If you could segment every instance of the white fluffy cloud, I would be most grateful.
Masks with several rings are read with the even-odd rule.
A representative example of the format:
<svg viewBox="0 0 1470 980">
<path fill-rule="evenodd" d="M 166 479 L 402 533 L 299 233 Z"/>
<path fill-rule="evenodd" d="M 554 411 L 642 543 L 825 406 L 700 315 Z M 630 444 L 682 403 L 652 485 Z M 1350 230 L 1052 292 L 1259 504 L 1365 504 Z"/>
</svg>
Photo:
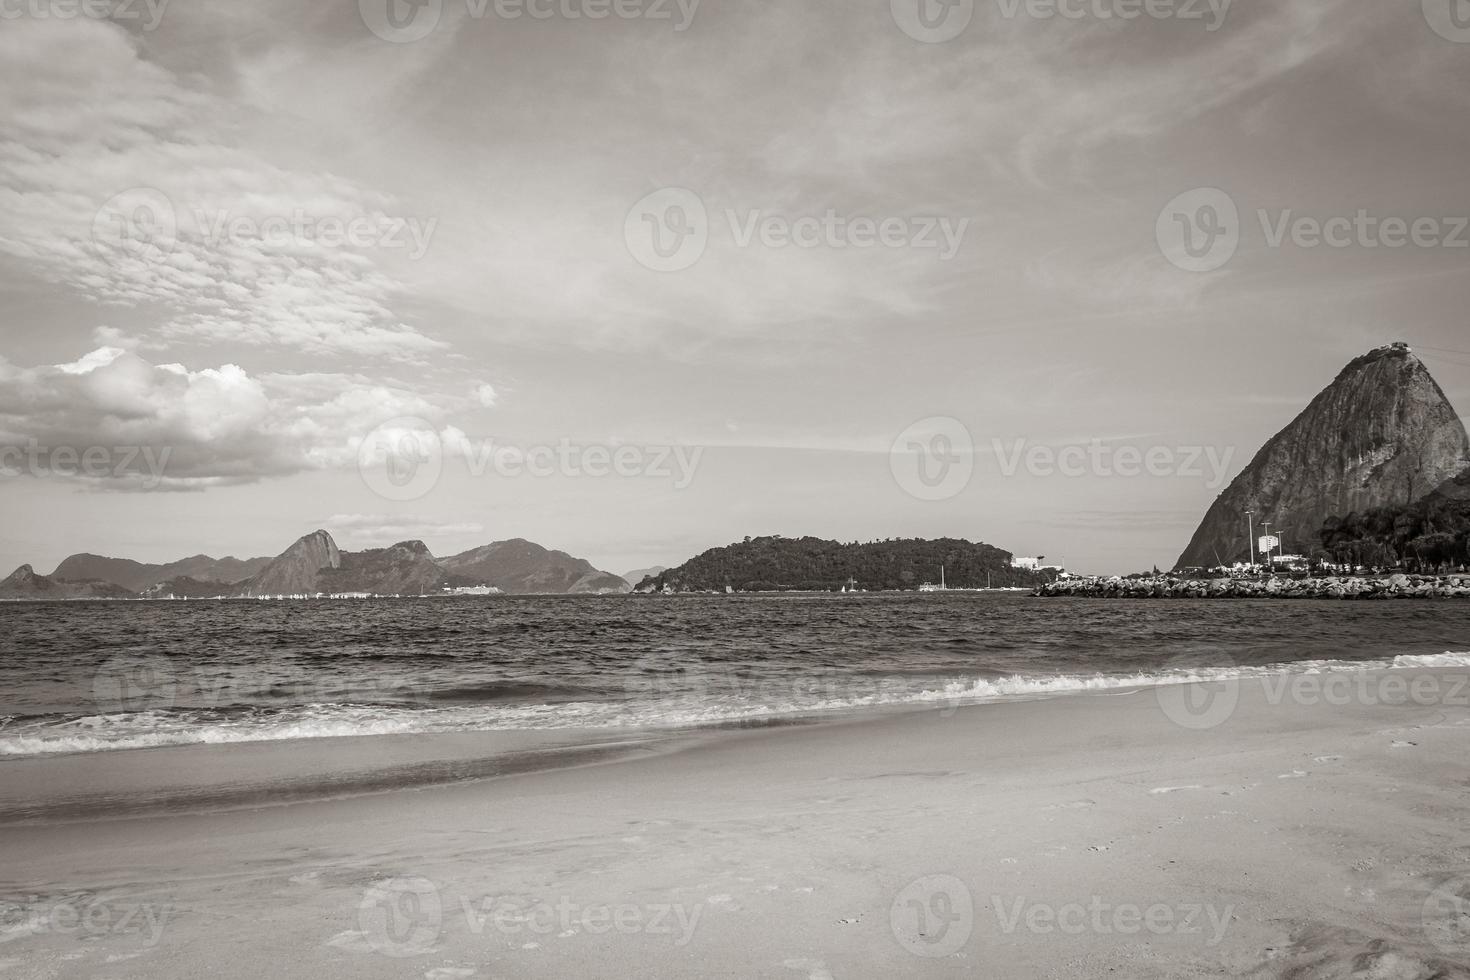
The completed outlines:
<svg viewBox="0 0 1470 980">
<path fill-rule="evenodd" d="M 343 374 L 250 374 L 236 364 L 193 370 L 179 364 L 154 364 L 120 347 L 101 347 L 72 362 L 22 370 L 0 357 L 0 474 L 79 479 L 105 489 L 199 489 L 355 463 L 358 446 L 373 426 L 387 419 L 409 416 L 439 423 L 471 401 L 427 397 L 390 384 Z"/>
</svg>

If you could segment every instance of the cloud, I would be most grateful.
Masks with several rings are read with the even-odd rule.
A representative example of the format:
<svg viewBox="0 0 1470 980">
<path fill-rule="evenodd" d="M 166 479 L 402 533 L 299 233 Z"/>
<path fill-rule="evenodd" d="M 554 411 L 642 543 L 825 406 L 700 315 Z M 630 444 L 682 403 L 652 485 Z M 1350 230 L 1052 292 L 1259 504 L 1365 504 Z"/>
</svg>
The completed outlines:
<svg viewBox="0 0 1470 980">
<path fill-rule="evenodd" d="M 480 523 L 440 520 L 431 518 L 374 514 L 336 514 L 321 522 L 323 526 L 352 540 L 371 544 L 388 545 L 407 541 L 482 534 L 486 529 Z"/>
<path fill-rule="evenodd" d="M 113 25 L 88 20 L 64 21 L 25 19 L 7 21 L 0 39 L 0 131 L 0 252 L 42 279 L 67 287 L 104 306 L 142 309 L 157 319 L 159 338 L 225 340 L 309 351 L 419 360 L 446 345 L 405 323 L 392 309 L 403 284 L 388 270 L 422 258 L 433 238 L 434 218 L 397 213 L 393 198 L 322 170 L 290 168 L 239 143 L 244 111 L 218 96 L 198 77 L 181 77 L 145 58 L 139 43 Z"/>
<path fill-rule="evenodd" d="M 250 374 L 234 363 L 194 371 L 180 364 L 154 364 L 121 347 L 101 347 L 72 362 L 21 370 L 0 357 L 0 473 L 75 480 L 103 490 L 192 490 L 250 482 L 311 470 L 354 465 L 358 447 L 372 427 L 388 419 L 410 416 L 438 423 L 471 405 L 470 400 L 421 395 L 400 386 L 345 374 Z"/>
</svg>

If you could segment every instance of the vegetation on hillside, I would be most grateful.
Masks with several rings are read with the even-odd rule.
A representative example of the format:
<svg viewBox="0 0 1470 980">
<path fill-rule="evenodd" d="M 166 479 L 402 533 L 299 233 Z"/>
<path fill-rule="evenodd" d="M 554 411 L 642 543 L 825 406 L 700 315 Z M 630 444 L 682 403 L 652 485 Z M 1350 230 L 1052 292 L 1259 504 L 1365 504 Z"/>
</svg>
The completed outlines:
<svg viewBox="0 0 1470 980">
<path fill-rule="evenodd" d="M 1320 532 L 1320 548 L 1315 557 L 1327 557 L 1341 564 L 1371 567 L 1405 567 L 1411 571 L 1429 573 L 1462 567 L 1470 562 L 1470 471 L 1416 503 L 1404 506 L 1381 508 L 1327 519 Z"/>
<path fill-rule="evenodd" d="M 1029 571 L 1011 568 L 1012 554 L 985 544 L 953 539 L 894 539 L 864 543 L 843 543 L 808 537 L 796 538 L 772 537 L 748 538 L 742 543 L 708 551 L 679 567 L 641 581 L 640 590 L 672 588 L 677 591 L 724 591 L 727 586 L 739 591 L 835 591 L 854 583 L 859 590 L 913 590 L 925 583 L 939 584 L 942 566 L 946 583 L 950 588 L 1034 587 L 1054 577 L 1054 573 Z"/>
</svg>

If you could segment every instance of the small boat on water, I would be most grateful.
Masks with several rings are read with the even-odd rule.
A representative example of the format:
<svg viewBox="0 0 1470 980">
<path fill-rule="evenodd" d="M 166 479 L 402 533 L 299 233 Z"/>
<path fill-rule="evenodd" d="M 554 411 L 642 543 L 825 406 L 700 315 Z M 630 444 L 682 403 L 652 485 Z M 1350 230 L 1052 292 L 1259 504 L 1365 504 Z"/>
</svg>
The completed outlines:
<svg viewBox="0 0 1470 980">
<path fill-rule="evenodd" d="M 945 583 L 945 569 L 943 565 L 941 567 L 941 582 L 937 586 L 927 582 L 920 585 L 919 592 L 939 592 L 948 591 L 948 587 Z"/>
</svg>

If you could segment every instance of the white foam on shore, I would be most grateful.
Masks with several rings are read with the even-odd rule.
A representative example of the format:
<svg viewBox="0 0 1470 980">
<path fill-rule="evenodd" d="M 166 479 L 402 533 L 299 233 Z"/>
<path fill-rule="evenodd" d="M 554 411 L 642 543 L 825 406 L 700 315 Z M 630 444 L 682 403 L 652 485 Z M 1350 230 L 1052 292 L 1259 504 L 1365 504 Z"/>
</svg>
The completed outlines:
<svg viewBox="0 0 1470 980">
<path fill-rule="evenodd" d="M 918 690 L 895 679 L 854 676 L 822 679 L 818 690 L 803 690 L 800 681 L 759 680 L 731 687 L 727 678 L 712 678 L 708 689 L 661 698 L 520 705 L 488 704 L 428 708 L 323 704 L 225 717 L 206 711 L 146 711 L 14 724 L 0 728 L 0 756 L 18 757 L 194 744 L 220 744 L 361 736 L 562 729 L 679 728 L 913 704 L 951 707 L 1004 700 L 1298 674 L 1369 671 L 1397 668 L 1470 668 L 1470 653 L 1449 653 L 1395 657 L 1391 660 L 1355 661 L 1313 660 L 1267 666 L 1193 667 L 1114 675 L 1061 674 L 996 678 L 957 678 Z"/>
<path fill-rule="evenodd" d="M 1470 667 L 1470 653 L 1462 653 L 1448 652 L 1440 655 L 1419 656 L 1407 655 L 1395 657 L 1392 667 L 1401 668 Z"/>
</svg>

